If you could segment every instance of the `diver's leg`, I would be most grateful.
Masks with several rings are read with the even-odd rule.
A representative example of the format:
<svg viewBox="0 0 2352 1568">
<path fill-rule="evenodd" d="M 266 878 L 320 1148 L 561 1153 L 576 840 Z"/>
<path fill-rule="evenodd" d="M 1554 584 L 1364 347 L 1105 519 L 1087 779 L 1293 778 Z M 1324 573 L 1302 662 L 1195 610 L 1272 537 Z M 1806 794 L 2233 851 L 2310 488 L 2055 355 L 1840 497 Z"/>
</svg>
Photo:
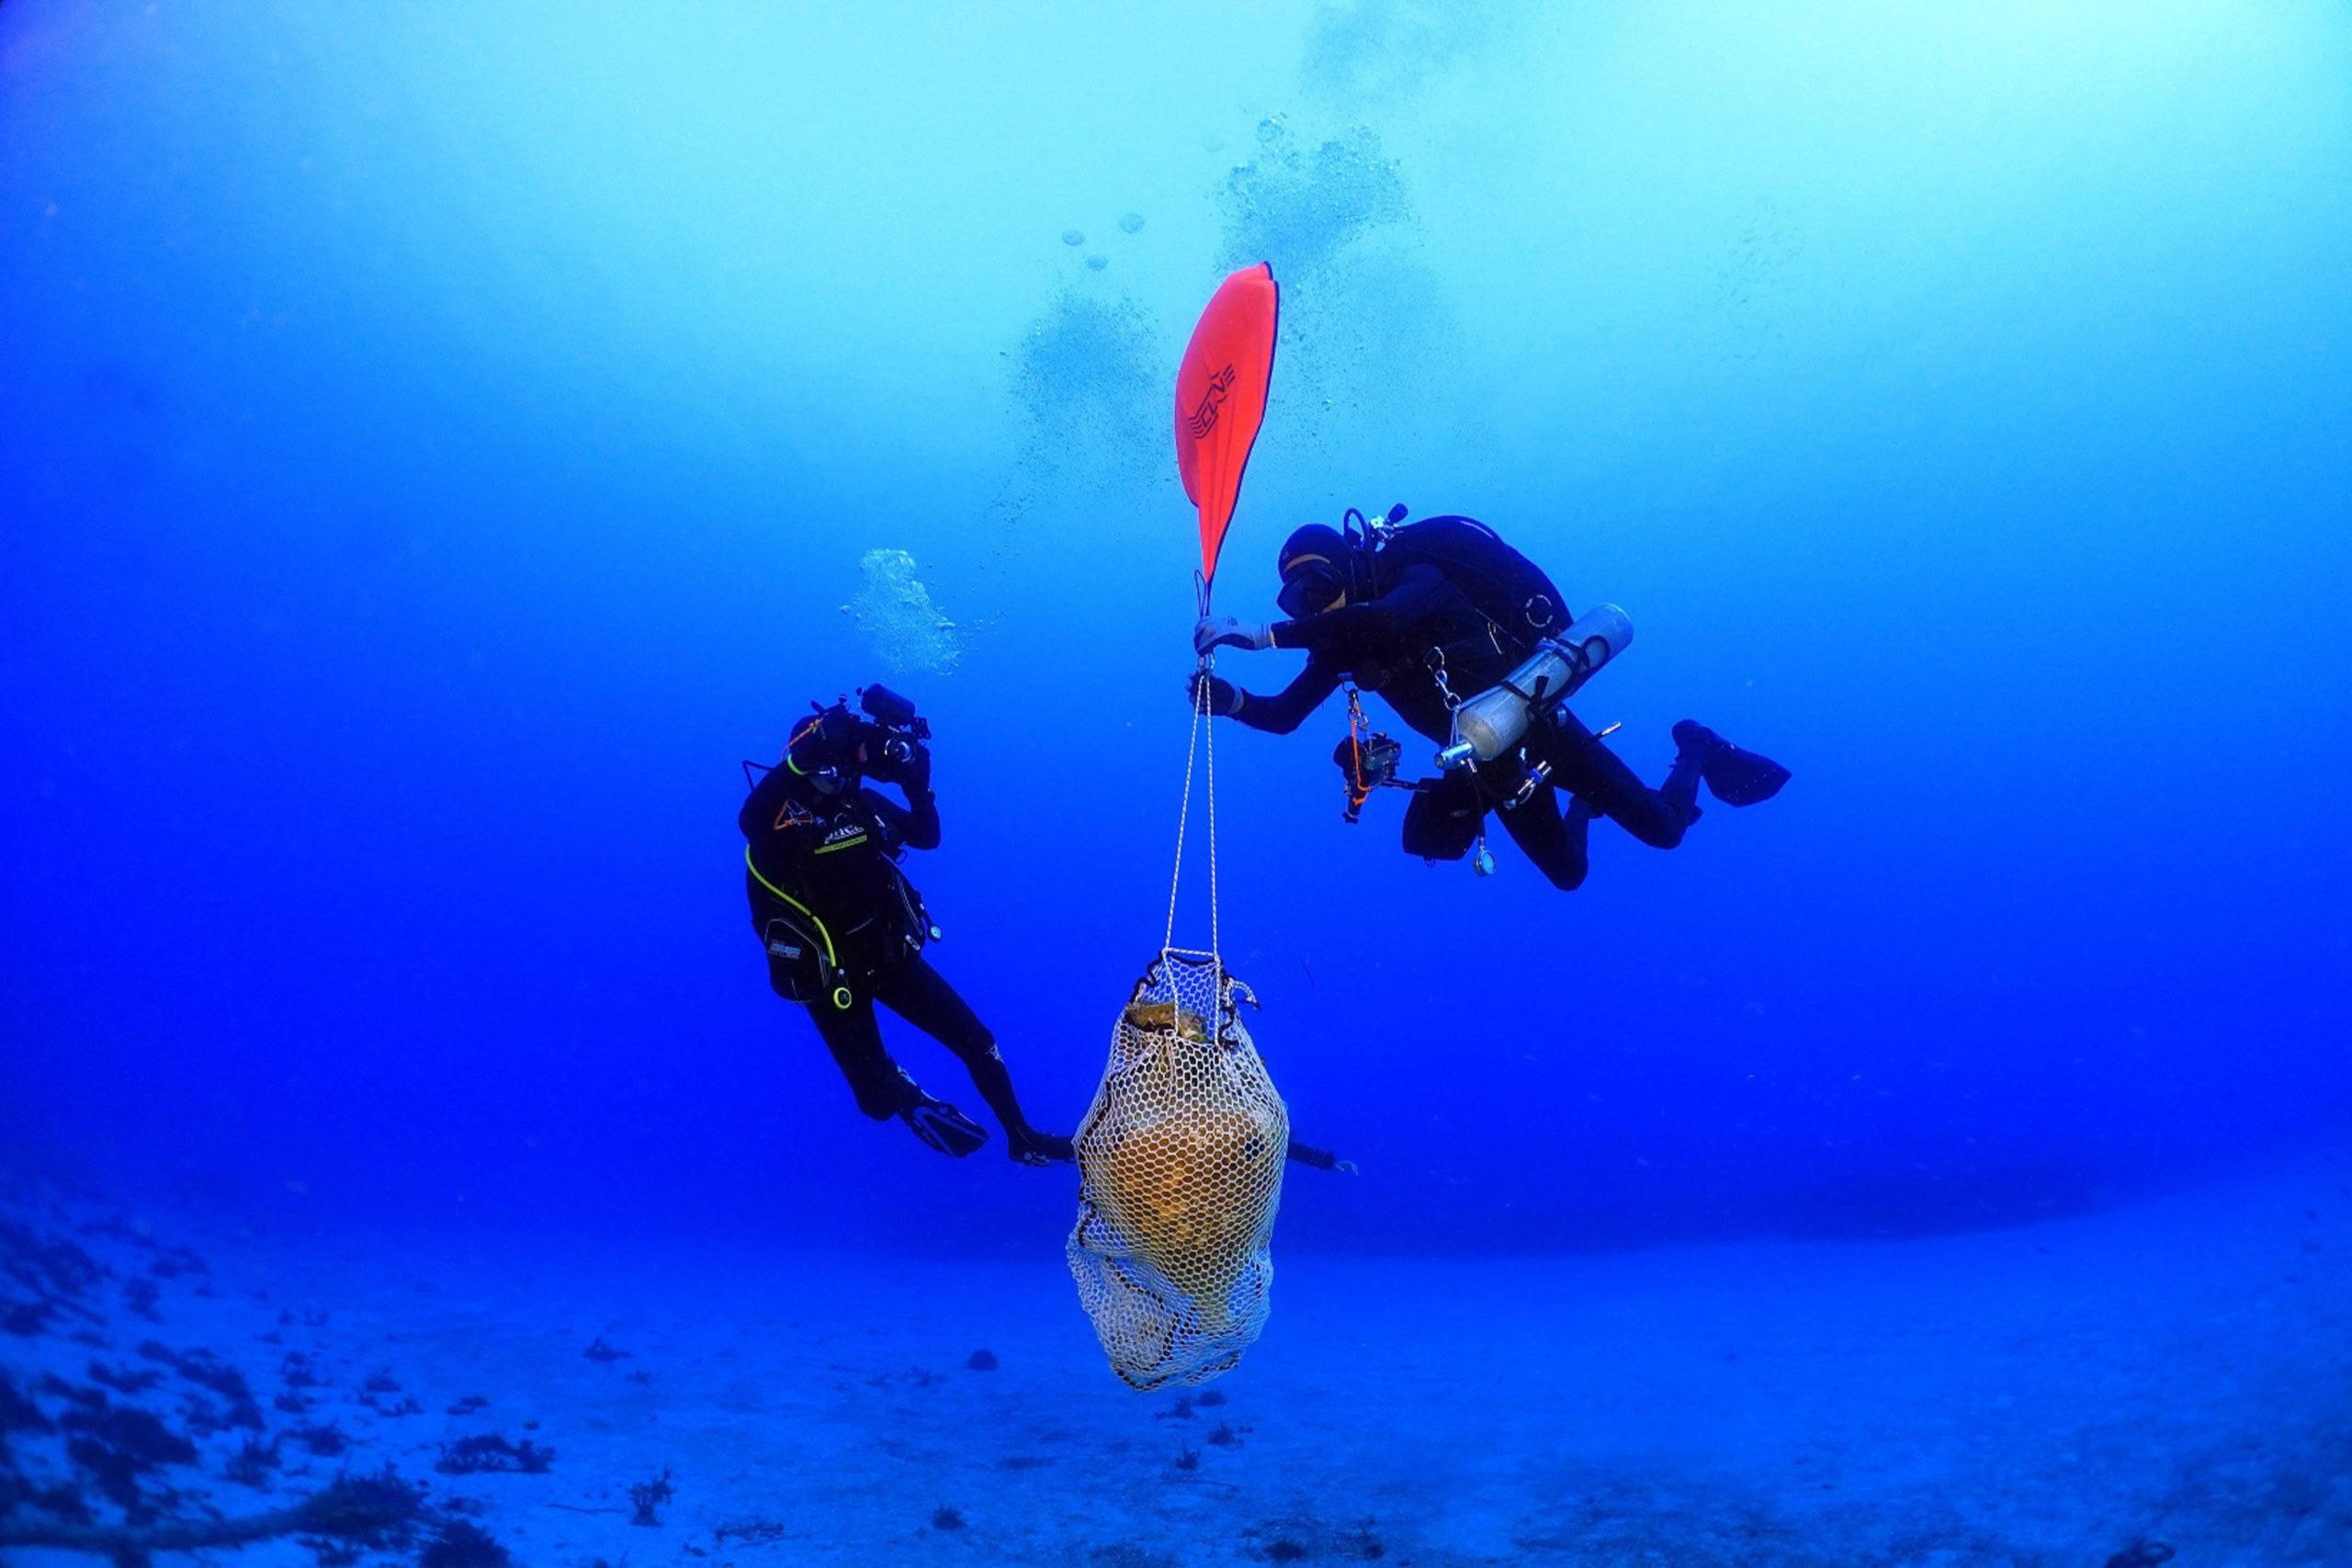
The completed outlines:
<svg viewBox="0 0 2352 1568">
<path fill-rule="evenodd" d="M 1557 889 L 1575 892 L 1583 884 L 1589 868 L 1588 840 L 1591 811 L 1578 799 L 1572 799 L 1564 814 L 1556 788 L 1547 782 L 1521 805 L 1499 813 L 1503 826 L 1512 840 Z"/>
<path fill-rule="evenodd" d="M 900 1119 L 925 1146 L 956 1158 L 967 1156 L 986 1144 L 985 1131 L 952 1105 L 926 1094 L 891 1058 L 882 1044 L 871 1000 L 861 997 L 847 1009 L 833 1008 L 829 998 L 810 1005 L 811 1017 L 853 1089 L 861 1111 L 876 1120 Z"/>
<path fill-rule="evenodd" d="M 1694 803 L 1700 780 L 1697 757 L 1679 753 L 1664 784 L 1656 791 L 1642 784 L 1633 770 L 1573 715 L 1565 711 L 1543 728 L 1540 744 L 1546 759 L 1553 763 L 1552 784 L 1573 792 L 1595 810 L 1620 824 L 1642 842 L 1662 849 L 1675 848 L 1698 813 Z"/>
<path fill-rule="evenodd" d="M 951 985 L 919 955 L 911 955 L 882 977 L 877 998 L 914 1026 L 944 1043 L 964 1063 L 977 1089 L 1005 1132 L 1013 1158 L 1038 1164 L 1030 1156 L 1043 1150 L 1046 1158 L 1069 1158 L 1069 1140 L 1037 1132 L 1026 1120 L 993 1034 Z"/>
<path fill-rule="evenodd" d="M 847 1009 L 836 1009 L 828 998 L 808 1005 L 809 1013 L 820 1035 L 854 1092 L 859 1110 L 873 1120 L 887 1120 L 899 1114 L 920 1092 L 885 1049 L 871 999 L 861 996 Z"/>
</svg>

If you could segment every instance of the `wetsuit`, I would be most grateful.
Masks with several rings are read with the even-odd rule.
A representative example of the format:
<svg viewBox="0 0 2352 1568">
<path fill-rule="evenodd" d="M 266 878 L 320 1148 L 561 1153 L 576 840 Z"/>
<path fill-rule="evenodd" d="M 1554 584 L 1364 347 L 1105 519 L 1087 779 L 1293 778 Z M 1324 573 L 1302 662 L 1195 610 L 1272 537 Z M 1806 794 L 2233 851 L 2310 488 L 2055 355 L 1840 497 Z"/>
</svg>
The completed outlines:
<svg viewBox="0 0 2352 1568">
<path fill-rule="evenodd" d="M 1410 728 L 1442 747 L 1453 739 L 1448 690 L 1464 700 L 1500 682 L 1532 649 L 1503 632 L 1434 566 L 1414 561 L 1381 583 L 1376 598 L 1272 625 L 1272 647 L 1307 651 L 1306 668 L 1283 691 L 1265 697 L 1238 692 L 1219 707 L 1249 727 L 1274 733 L 1291 733 L 1347 680 L 1383 697 Z M 1558 723 L 1532 725 L 1524 747 L 1529 761 L 1550 762 L 1552 773 L 1521 803 L 1508 805 L 1526 774 L 1517 755 L 1419 785 L 1405 818 L 1406 851 L 1432 859 L 1457 859 L 1469 850 L 1489 808 L 1501 804 L 1506 831 L 1555 886 L 1573 891 L 1587 875 L 1589 818 L 1604 814 L 1647 845 L 1673 849 L 1696 814 L 1697 766 L 1679 757 L 1661 788 L 1653 790 L 1573 716 L 1564 712 Z M 1582 806 L 1564 807 L 1560 791 L 1569 791 Z"/>
<path fill-rule="evenodd" d="M 925 1096 L 885 1049 L 875 1008 L 877 1001 L 949 1048 L 963 1063 L 986 1103 L 1015 1144 L 1033 1136 L 991 1032 L 949 984 L 921 955 L 930 928 L 920 900 L 896 864 L 905 849 L 935 849 L 942 836 L 935 798 L 922 776 L 902 784 L 909 804 L 902 808 L 875 790 L 854 783 L 834 795 L 821 792 L 787 761 L 766 773 L 745 802 L 738 822 L 751 848 L 746 880 L 752 926 L 764 936 L 770 921 L 792 912 L 772 888 L 798 900 L 827 929 L 852 999 L 845 1009 L 825 996 L 808 1003 L 810 1016 L 865 1114 L 879 1121 L 901 1114 Z M 771 980 L 779 994 L 790 996 L 786 965 L 771 953 Z"/>
</svg>

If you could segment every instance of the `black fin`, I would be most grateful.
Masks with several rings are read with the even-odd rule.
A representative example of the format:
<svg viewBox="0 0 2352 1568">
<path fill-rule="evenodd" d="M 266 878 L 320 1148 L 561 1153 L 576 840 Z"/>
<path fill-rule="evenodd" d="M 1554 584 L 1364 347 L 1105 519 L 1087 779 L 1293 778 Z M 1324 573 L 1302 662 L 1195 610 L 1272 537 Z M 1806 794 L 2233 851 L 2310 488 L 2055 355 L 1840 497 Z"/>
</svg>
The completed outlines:
<svg viewBox="0 0 2352 1568">
<path fill-rule="evenodd" d="M 949 1103 L 926 1097 L 904 1108 L 899 1114 L 919 1139 L 935 1151 L 958 1158 L 968 1156 L 986 1144 L 986 1131 Z"/>
<path fill-rule="evenodd" d="M 1713 795 L 1728 806 L 1746 807 L 1773 797 L 1792 776 L 1788 769 L 1758 754 L 1722 741 L 1702 765 L 1702 777 Z"/>
</svg>

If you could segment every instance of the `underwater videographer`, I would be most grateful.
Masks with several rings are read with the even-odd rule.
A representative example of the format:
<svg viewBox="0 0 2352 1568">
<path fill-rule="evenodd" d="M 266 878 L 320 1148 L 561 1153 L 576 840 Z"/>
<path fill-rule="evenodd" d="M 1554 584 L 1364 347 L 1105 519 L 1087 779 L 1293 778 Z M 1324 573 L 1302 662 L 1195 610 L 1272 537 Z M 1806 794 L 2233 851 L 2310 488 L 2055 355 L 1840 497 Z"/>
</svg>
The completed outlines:
<svg viewBox="0 0 2352 1568">
<path fill-rule="evenodd" d="M 1700 784 L 1726 805 L 1747 806 L 1772 796 L 1789 778 L 1787 770 L 1688 719 L 1673 727 L 1676 758 L 1660 787 L 1649 788 L 1566 705 L 1580 683 L 1630 642 L 1631 622 L 1609 605 L 1572 622 L 1564 599 L 1544 572 L 1484 524 L 1455 515 L 1407 524 L 1400 505 L 1378 519 L 1350 510 L 1341 529 L 1310 524 L 1293 532 L 1277 557 L 1283 620 L 1261 624 L 1204 618 L 1194 630 L 1196 655 L 1220 648 L 1304 649 L 1306 666 L 1282 692 L 1264 697 L 1198 671 L 1190 688 L 1195 704 L 1256 729 L 1288 734 L 1342 685 L 1348 688 L 1351 730 L 1334 753 L 1347 782 L 1347 819 L 1353 822 L 1373 789 L 1394 786 L 1413 792 L 1403 826 L 1404 849 L 1427 859 L 1459 860 L 1476 845 L 1477 870 L 1493 869 L 1484 841 L 1487 813 L 1499 812 L 1509 835 L 1557 888 L 1575 890 L 1587 875 L 1589 822 L 1602 815 L 1653 848 L 1673 849 L 1697 817 Z M 1396 777 L 1401 748 L 1365 726 L 1356 689 L 1379 694 L 1411 728 L 1442 746 L 1440 776 L 1409 782 Z"/>
<path fill-rule="evenodd" d="M 906 699 L 882 686 L 868 686 L 854 713 L 845 700 L 821 706 L 794 729 L 781 761 L 758 779 L 741 810 L 752 921 L 766 950 L 772 987 L 784 998 L 804 1004 L 866 1116 L 900 1119 L 929 1148 L 961 1158 L 986 1142 L 986 1131 L 956 1108 L 924 1092 L 884 1047 L 876 1008 L 877 1001 L 956 1054 L 1004 1131 L 1012 1158 L 1036 1167 L 1073 1158 L 1069 1139 L 1033 1129 L 1023 1115 L 993 1035 L 922 952 L 939 933 L 898 861 L 906 851 L 936 849 L 942 829 L 931 782 L 930 728 Z M 897 784 L 907 803 L 899 807 L 870 784 Z"/>
</svg>

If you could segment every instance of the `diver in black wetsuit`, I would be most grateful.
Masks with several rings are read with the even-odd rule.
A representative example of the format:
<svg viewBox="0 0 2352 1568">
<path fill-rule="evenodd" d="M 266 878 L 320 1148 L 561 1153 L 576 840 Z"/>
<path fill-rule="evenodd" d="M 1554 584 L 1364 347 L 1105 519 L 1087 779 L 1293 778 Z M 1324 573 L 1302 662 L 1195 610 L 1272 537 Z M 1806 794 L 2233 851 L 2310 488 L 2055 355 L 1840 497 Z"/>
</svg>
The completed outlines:
<svg viewBox="0 0 2352 1568">
<path fill-rule="evenodd" d="M 1279 553 L 1281 621 L 1261 625 L 1204 618 L 1194 631 L 1197 654 L 1220 647 L 1302 649 L 1309 654 L 1305 670 L 1272 697 L 1250 694 L 1219 677 L 1208 677 L 1208 711 L 1268 732 L 1289 733 L 1345 682 L 1380 694 L 1414 730 L 1443 746 L 1453 740 L 1453 706 L 1499 683 L 1548 637 L 1567 627 L 1566 605 L 1542 572 L 1482 524 L 1444 516 L 1398 527 L 1373 525 L 1358 534 L 1313 524 L 1295 530 Z M 1660 787 L 1652 789 L 1563 705 L 1537 704 L 1522 743 L 1491 762 L 1415 784 L 1404 827 L 1405 850 L 1429 859 L 1459 859 L 1480 838 L 1487 811 L 1499 808 L 1506 830 L 1557 888 L 1574 890 L 1587 875 L 1589 822 L 1604 815 L 1652 847 L 1673 849 L 1700 813 L 1695 798 L 1702 781 L 1726 804 L 1746 805 L 1771 796 L 1788 778 L 1787 771 L 1687 719 L 1673 727 L 1678 756 Z"/>
<path fill-rule="evenodd" d="M 867 722 L 842 703 L 820 711 L 795 731 L 782 760 L 755 784 L 738 818 L 748 843 L 746 884 L 752 925 L 766 945 L 772 987 L 787 999 L 803 1002 L 866 1116 L 901 1119 L 926 1145 L 956 1158 L 983 1145 L 986 1131 L 954 1107 L 923 1092 L 884 1047 L 875 1007 L 877 1001 L 954 1051 L 1004 1131 L 1012 1158 L 1033 1167 L 1073 1159 L 1069 1138 L 1038 1132 L 1026 1122 L 993 1035 L 921 952 L 938 933 L 897 862 L 906 849 L 931 850 L 940 842 L 940 821 L 930 781 L 929 730 L 909 704 L 883 687 L 868 687 L 862 705 L 886 723 Z M 864 781 L 898 784 L 908 802 L 902 808 Z"/>
</svg>

